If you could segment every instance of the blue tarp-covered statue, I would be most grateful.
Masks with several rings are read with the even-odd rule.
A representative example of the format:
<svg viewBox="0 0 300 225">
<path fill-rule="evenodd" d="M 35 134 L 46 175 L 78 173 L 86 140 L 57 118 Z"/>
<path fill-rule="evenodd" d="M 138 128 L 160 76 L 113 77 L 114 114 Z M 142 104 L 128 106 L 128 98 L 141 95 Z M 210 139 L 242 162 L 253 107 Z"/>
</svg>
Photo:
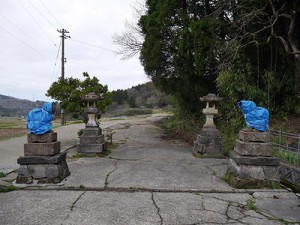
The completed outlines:
<svg viewBox="0 0 300 225">
<path fill-rule="evenodd" d="M 257 107 L 255 103 L 252 101 L 245 100 L 241 100 L 241 101 L 237 103 L 238 106 L 241 110 L 243 112 L 246 123 L 246 125 L 250 128 L 255 129 L 261 131 L 266 131 L 269 127 L 269 111 L 266 109 L 262 107 Z"/>
<path fill-rule="evenodd" d="M 54 112 L 56 108 L 56 103 L 49 102 L 45 102 L 42 108 L 36 108 L 30 111 L 27 115 L 27 128 L 29 132 L 35 134 L 40 135 L 45 133 L 51 131 L 52 127 L 52 120 L 53 116 L 52 115 Z"/>
</svg>

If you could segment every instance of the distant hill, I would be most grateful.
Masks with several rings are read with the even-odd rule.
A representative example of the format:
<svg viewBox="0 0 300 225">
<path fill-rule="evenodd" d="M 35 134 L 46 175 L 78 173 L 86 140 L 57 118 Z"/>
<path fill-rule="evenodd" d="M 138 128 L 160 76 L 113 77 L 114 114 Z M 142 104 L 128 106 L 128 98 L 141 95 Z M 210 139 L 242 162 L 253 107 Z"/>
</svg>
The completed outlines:
<svg viewBox="0 0 300 225">
<path fill-rule="evenodd" d="M 155 109 L 168 107 L 169 105 L 167 96 L 155 88 L 152 82 L 147 82 L 147 83 L 134 86 L 125 90 L 119 90 L 111 92 L 112 96 L 112 105 L 108 106 L 106 110 L 107 113 L 122 110 L 125 108 Z M 34 102 L 29 100 L 19 99 L 13 97 L 2 95 L 0 95 L 0 117 L 26 117 L 27 113 L 34 108 L 38 107 L 42 107 L 44 101 L 38 101 Z M 56 112 L 59 113 L 59 110 Z"/>
<path fill-rule="evenodd" d="M 151 81 L 146 83 L 142 84 L 129 88 L 125 90 L 120 90 L 120 89 L 111 92 L 112 96 L 112 104 L 106 108 L 106 115 L 115 114 L 129 108 L 150 109 L 160 109 L 170 107 L 168 100 L 168 97 L 156 88 Z"/>
<path fill-rule="evenodd" d="M 38 101 L 34 102 L 29 100 L 19 99 L 13 97 L 2 95 L 0 95 L 0 117 L 20 117 L 24 116 L 25 117 L 30 110 L 37 107 L 41 107 L 44 102 L 40 101 Z"/>
</svg>

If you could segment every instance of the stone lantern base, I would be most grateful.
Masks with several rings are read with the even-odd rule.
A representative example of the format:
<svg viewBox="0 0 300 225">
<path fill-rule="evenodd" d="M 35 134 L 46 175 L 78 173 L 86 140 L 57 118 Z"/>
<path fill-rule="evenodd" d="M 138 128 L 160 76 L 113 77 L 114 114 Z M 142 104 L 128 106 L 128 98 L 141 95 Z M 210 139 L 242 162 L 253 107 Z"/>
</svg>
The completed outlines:
<svg viewBox="0 0 300 225">
<path fill-rule="evenodd" d="M 200 132 L 201 133 L 197 135 L 197 140 L 194 142 L 193 153 L 194 156 L 199 156 L 215 158 L 224 158 L 223 150 L 223 146 L 221 142 L 221 139 L 219 131 L 214 127 L 203 127 Z"/>
<path fill-rule="evenodd" d="M 236 145 L 234 150 L 230 154 L 230 160 L 228 168 L 228 172 L 232 173 L 233 175 L 242 180 L 255 180 L 259 182 L 266 182 L 270 180 L 275 181 L 279 181 L 280 177 L 279 170 L 279 159 L 275 157 L 272 157 L 272 146 L 269 140 L 269 133 L 263 132 L 247 129 L 242 129 L 239 133 L 239 139 L 236 140 Z"/>
<path fill-rule="evenodd" d="M 79 137 L 80 141 L 80 142 L 77 146 L 77 152 L 82 153 L 100 153 L 106 150 L 107 144 L 105 140 L 104 141 L 104 136 L 102 133 L 102 129 L 98 127 L 87 127 L 83 130 L 83 134 Z"/>
</svg>

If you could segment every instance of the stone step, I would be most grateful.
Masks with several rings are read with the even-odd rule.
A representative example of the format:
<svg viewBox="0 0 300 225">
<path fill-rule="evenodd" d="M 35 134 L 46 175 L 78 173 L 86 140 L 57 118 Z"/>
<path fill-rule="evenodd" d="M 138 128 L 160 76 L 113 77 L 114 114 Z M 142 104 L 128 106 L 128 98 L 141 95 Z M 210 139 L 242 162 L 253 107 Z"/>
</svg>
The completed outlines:
<svg viewBox="0 0 300 225">
<path fill-rule="evenodd" d="M 53 156 L 29 156 L 19 157 L 17 161 L 17 163 L 21 165 L 38 164 L 57 164 L 61 162 L 66 160 L 66 152 L 62 152 L 64 153 L 57 154 Z"/>
<path fill-rule="evenodd" d="M 78 144 L 77 147 L 77 152 L 82 153 L 100 153 L 106 150 L 106 142 L 105 142 L 101 144 Z"/>
<path fill-rule="evenodd" d="M 104 135 L 101 135 L 97 136 L 81 136 L 79 137 L 80 141 L 80 144 L 100 144 L 104 142 Z"/>
<path fill-rule="evenodd" d="M 256 156 L 272 156 L 272 147 L 271 143 L 267 143 L 251 142 L 245 142 L 237 139 L 236 142 L 236 144 L 234 150 L 241 155 Z"/>
<path fill-rule="evenodd" d="M 51 143 L 28 143 L 24 144 L 24 155 L 27 156 L 52 156 L 60 153 L 61 146 L 61 142 L 53 142 Z"/>
<path fill-rule="evenodd" d="M 239 131 L 239 138 L 241 141 L 248 142 L 258 142 L 269 143 L 270 141 L 270 134 L 266 132 L 261 132 L 253 130 L 245 129 L 243 129 Z"/>
<path fill-rule="evenodd" d="M 244 156 L 240 155 L 234 151 L 231 151 L 229 155 L 232 160 L 237 164 L 240 165 L 246 165 L 265 166 L 278 166 L 279 164 L 279 158 L 275 157 L 257 156 Z"/>
<path fill-rule="evenodd" d="M 212 144 L 221 145 L 222 143 L 221 137 L 208 137 L 200 135 L 197 135 L 197 141 L 195 141 L 199 144 L 205 144 L 207 145 Z"/>
<path fill-rule="evenodd" d="M 50 133 L 40 134 L 42 135 L 31 134 L 27 134 L 27 142 L 30 143 L 49 143 L 56 142 L 57 140 L 57 133 L 55 132 L 48 132 Z"/>
</svg>

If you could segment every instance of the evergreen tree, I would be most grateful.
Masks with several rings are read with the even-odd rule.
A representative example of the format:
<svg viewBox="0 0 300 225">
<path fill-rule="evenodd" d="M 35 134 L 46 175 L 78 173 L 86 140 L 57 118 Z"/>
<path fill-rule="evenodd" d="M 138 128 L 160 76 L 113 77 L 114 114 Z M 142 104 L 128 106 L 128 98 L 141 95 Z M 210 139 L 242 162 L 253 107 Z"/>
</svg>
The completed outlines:
<svg viewBox="0 0 300 225">
<path fill-rule="evenodd" d="M 57 81 L 52 83 L 52 84 L 48 90 L 46 95 L 60 102 L 60 106 L 73 114 L 74 117 L 83 112 L 83 110 L 86 106 L 82 100 L 82 97 L 91 92 L 93 92 L 96 94 L 101 95 L 105 98 L 97 103 L 97 107 L 100 111 L 104 111 L 105 107 L 110 104 L 110 95 L 107 86 L 100 84 L 98 78 L 94 77 L 91 78 L 88 73 L 84 72 L 83 74 L 84 80 L 82 81 L 76 78 L 71 78 L 73 77 L 63 79 L 61 78 Z"/>
<path fill-rule="evenodd" d="M 148 9 L 146 15 L 142 16 L 140 20 L 140 25 L 145 38 L 141 52 L 141 60 L 147 74 L 158 87 L 166 93 L 172 95 L 176 100 L 182 111 L 192 114 L 201 112 L 199 97 L 215 91 L 215 86 L 214 81 L 218 72 L 216 67 L 217 59 L 214 54 L 218 33 L 213 32 L 216 26 L 211 26 L 218 21 L 213 18 L 207 17 L 213 9 L 213 1 L 177 0 L 149 0 L 146 2 Z"/>
</svg>

